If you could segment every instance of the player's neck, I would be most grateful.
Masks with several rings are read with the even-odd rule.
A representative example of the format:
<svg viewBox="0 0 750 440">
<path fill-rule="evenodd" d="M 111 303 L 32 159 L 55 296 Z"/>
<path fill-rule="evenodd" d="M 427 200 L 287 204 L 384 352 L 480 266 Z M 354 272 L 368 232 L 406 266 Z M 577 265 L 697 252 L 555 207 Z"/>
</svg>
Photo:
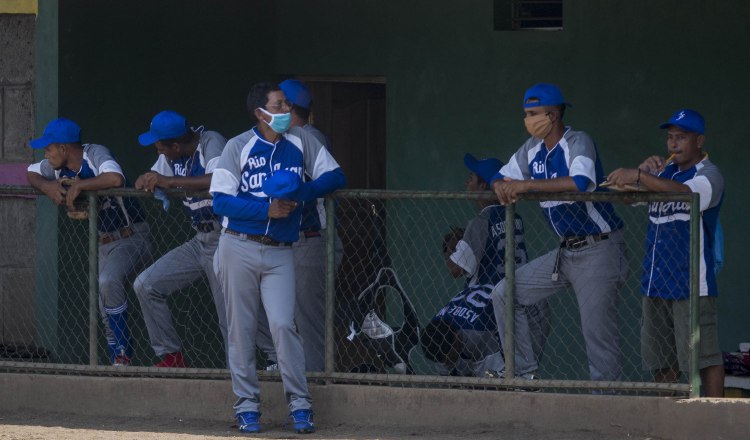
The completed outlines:
<svg viewBox="0 0 750 440">
<path fill-rule="evenodd" d="M 550 132 L 543 140 L 545 145 L 548 150 L 552 150 L 558 143 L 563 136 L 565 132 L 564 126 L 561 124 L 555 124 Z"/>
<path fill-rule="evenodd" d="M 83 149 L 73 149 L 69 154 L 65 166 L 66 168 L 77 173 L 81 171 L 83 160 Z"/>
<path fill-rule="evenodd" d="M 259 121 L 257 125 L 258 130 L 266 141 L 273 143 L 275 143 L 281 138 L 281 134 L 276 132 L 272 130 L 268 124 L 263 121 Z"/>
</svg>

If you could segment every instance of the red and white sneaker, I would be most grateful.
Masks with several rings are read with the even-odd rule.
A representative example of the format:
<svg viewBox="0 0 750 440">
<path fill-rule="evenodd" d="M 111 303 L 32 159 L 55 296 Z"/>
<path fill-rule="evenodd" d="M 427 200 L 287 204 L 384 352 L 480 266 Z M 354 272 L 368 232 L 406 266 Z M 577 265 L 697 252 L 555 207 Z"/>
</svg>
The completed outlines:
<svg viewBox="0 0 750 440">
<path fill-rule="evenodd" d="M 119 355 L 116 355 L 112 365 L 116 367 L 120 367 L 129 366 L 131 365 L 131 359 L 127 356 L 123 354 Z"/>
<path fill-rule="evenodd" d="M 182 352 L 175 352 L 164 355 L 162 361 L 154 365 L 155 367 L 164 368 L 187 368 L 188 366 L 184 359 Z"/>
</svg>

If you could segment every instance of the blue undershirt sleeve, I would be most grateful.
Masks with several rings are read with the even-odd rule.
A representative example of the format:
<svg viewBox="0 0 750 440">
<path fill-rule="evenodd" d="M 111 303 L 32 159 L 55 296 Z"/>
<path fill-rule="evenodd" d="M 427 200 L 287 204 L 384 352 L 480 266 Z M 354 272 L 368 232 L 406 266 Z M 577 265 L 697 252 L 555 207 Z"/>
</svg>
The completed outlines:
<svg viewBox="0 0 750 440">
<path fill-rule="evenodd" d="M 316 179 L 302 184 L 295 198 L 299 201 L 307 201 L 314 200 L 336 190 L 344 187 L 346 183 L 346 178 L 340 167 L 333 170 L 323 173 Z"/>
<path fill-rule="evenodd" d="M 240 220 L 254 220 L 263 221 L 268 219 L 268 212 L 270 203 L 250 200 L 244 200 L 234 196 L 219 192 L 213 192 L 213 209 L 216 214 L 227 217 Z"/>
<path fill-rule="evenodd" d="M 576 175 L 578 176 L 572 176 L 572 178 L 577 187 L 580 192 L 584 192 L 588 189 L 589 185 L 591 182 L 587 177 L 580 175 Z"/>
</svg>

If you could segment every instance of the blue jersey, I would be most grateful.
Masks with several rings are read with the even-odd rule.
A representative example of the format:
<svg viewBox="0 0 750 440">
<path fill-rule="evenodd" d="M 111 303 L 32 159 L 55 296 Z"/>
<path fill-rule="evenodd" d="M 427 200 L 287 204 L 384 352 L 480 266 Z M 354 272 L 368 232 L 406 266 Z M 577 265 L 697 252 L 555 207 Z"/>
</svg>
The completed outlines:
<svg viewBox="0 0 750 440">
<path fill-rule="evenodd" d="M 469 221 L 466 227 L 462 239 L 456 244 L 456 249 L 449 258 L 464 270 L 467 276 L 467 286 L 476 285 L 495 285 L 503 279 L 505 274 L 505 249 L 507 225 L 505 219 L 505 208 L 500 205 L 492 205 L 482 209 L 478 216 Z M 511 228 L 515 235 L 515 253 L 517 265 L 525 264 L 528 260 L 524 238 L 524 229 L 522 219 L 516 215 L 514 224 Z"/>
<path fill-rule="evenodd" d="M 495 177 L 496 180 L 506 177 L 516 180 L 539 179 L 551 179 L 570 176 L 574 180 L 579 191 L 608 191 L 597 187 L 605 178 L 595 143 L 586 133 L 574 131 L 567 126 L 564 135 L 552 149 L 548 149 L 540 138 L 529 138 Z M 610 202 L 586 202 L 544 201 L 540 203 L 548 223 L 559 237 L 583 236 L 614 231 L 623 228 L 623 222 L 615 213 Z"/>
<path fill-rule="evenodd" d="M 213 173 L 210 191 L 214 197 L 214 211 L 223 217 L 222 226 L 243 233 L 265 235 L 282 242 L 293 242 L 299 238 L 301 207 L 293 211 L 288 217 L 280 219 L 270 219 L 267 212 L 272 199 L 262 191 L 262 182 L 276 171 L 283 169 L 295 172 L 302 178 L 305 173 L 310 173 L 312 180 L 303 184 L 298 197 L 299 201 L 313 200 L 345 185 L 345 178 L 339 166 L 322 143 L 303 129 L 293 126 L 289 131 L 283 134 L 275 144 L 263 138 L 259 130 L 254 128 L 229 140 Z"/>
<path fill-rule="evenodd" d="M 647 296 L 669 299 L 689 299 L 690 251 L 690 204 L 686 202 L 654 202 L 649 204 L 649 219 L 646 244 L 646 253 L 643 264 L 642 283 L 642 293 Z M 701 296 L 718 296 L 715 268 L 715 252 L 718 217 L 723 198 L 724 180 L 719 170 L 707 157 L 689 169 L 680 171 L 677 165 L 669 164 L 658 176 L 686 184 L 692 191 L 700 194 L 700 283 L 699 290 Z"/>
<path fill-rule="evenodd" d="M 64 177 L 75 178 L 83 180 L 93 178 L 104 173 L 113 172 L 121 175 L 125 178 L 121 168 L 107 148 L 101 145 L 93 144 L 83 144 L 83 160 L 80 170 L 72 170 L 65 167 L 58 170 L 53 169 L 46 159 L 29 166 L 28 171 L 36 173 L 49 180 L 54 180 Z M 113 232 L 138 222 L 145 221 L 139 204 L 130 197 L 98 197 L 99 209 L 97 224 L 97 230 L 101 233 Z"/>
<path fill-rule="evenodd" d="M 171 161 L 161 154 L 151 170 L 165 176 L 198 177 L 212 173 L 226 144 L 226 139 L 217 132 L 204 130 L 200 127 L 195 131 L 200 133 L 200 139 L 195 152 L 190 156 Z M 186 214 L 190 216 L 192 225 L 196 226 L 202 223 L 212 221 L 216 218 L 212 208 L 213 198 L 186 197 L 183 201 Z"/>
<path fill-rule="evenodd" d="M 492 286 L 473 286 L 465 289 L 457 295 L 433 317 L 432 321 L 444 321 L 460 329 L 496 332 L 497 328 L 491 298 Z"/>
</svg>

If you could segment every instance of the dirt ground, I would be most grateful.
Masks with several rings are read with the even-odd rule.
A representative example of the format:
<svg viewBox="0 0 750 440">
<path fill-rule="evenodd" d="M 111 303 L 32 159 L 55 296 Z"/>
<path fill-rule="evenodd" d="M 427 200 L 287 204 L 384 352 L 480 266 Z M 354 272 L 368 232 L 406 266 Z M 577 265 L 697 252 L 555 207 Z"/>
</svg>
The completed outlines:
<svg viewBox="0 0 750 440">
<path fill-rule="evenodd" d="M 246 439 L 282 439 L 339 440 L 348 439 L 381 440 L 428 439 L 443 440 L 461 438 L 476 440 L 502 439 L 507 440 L 613 440 L 617 439 L 640 440 L 663 440 L 651 437 L 633 436 L 624 431 L 621 435 L 604 436 L 593 432 L 542 433 L 526 426 L 513 426 L 502 432 L 477 431 L 437 431 L 410 429 L 405 430 L 394 427 L 373 428 L 350 425 L 342 426 L 319 426 L 318 433 L 305 435 L 295 434 L 289 426 L 276 425 L 264 426 L 264 432 L 253 436 L 239 434 L 231 422 L 172 419 L 114 418 L 92 417 L 76 414 L 46 414 L 11 413 L 0 415 L 0 440 L 92 440 L 96 439 L 137 440 L 171 439 L 184 440 L 241 438 Z"/>
</svg>

